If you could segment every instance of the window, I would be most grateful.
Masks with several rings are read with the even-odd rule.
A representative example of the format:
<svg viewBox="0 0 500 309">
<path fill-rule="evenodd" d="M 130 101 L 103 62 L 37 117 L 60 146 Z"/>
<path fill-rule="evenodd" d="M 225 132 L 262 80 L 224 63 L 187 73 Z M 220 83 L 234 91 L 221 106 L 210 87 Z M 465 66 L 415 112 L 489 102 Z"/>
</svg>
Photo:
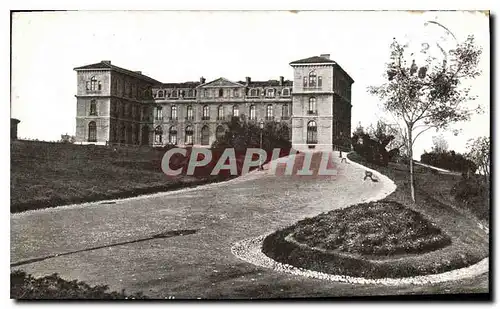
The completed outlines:
<svg viewBox="0 0 500 309">
<path fill-rule="evenodd" d="M 219 95 L 217 96 L 222 97 L 224 96 L 224 92 L 223 89 L 219 89 L 219 93 L 218 91 Z"/>
<path fill-rule="evenodd" d="M 188 97 L 195 97 L 195 90 L 191 89 L 189 91 L 188 89 L 187 96 Z"/>
<path fill-rule="evenodd" d="M 163 134 L 161 126 L 157 126 L 155 129 L 154 134 L 154 140 L 156 144 L 161 144 L 162 142 L 162 134 Z"/>
<path fill-rule="evenodd" d="M 239 117 L 239 107 L 236 105 L 234 105 L 233 108 L 233 117 Z"/>
<path fill-rule="evenodd" d="M 317 78 L 317 83 L 318 87 L 322 87 L 322 78 L 323 77 L 319 76 Z"/>
<path fill-rule="evenodd" d="M 161 90 L 160 89 L 157 93 L 157 97 L 159 98 L 163 98 L 164 96 L 164 92 Z"/>
<path fill-rule="evenodd" d="M 202 127 L 201 132 L 201 145 L 209 145 L 210 137 L 210 131 L 208 126 L 206 125 Z"/>
<path fill-rule="evenodd" d="M 172 105 L 171 108 L 171 119 L 173 120 L 177 120 L 177 107 L 176 105 Z"/>
<path fill-rule="evenodd" d="M 317 142 L 317 126 L 315 121 L 310 121 L 307 125 L 307 144 L 316 144 Z"/>
<path fill-rule="evenodd" d="M 217 115 L 218 120 L 223 120 L 224 118 L 224 109 L 222 105 L 221 104 L 218 108 L 218 117 Z"/>
<path fill-rule="evenodd" d="M 307 81 L 307 77 L 305 75 L 303 78 L 303 87 L 307 87 L 308 85 Z"/>
<path fill-rule="evenodd" d="M 309 74 L 309 87 L 316 87 L 316 80 L 317 80 L 315 71 L 311 71 Z"/>
<path fill-rule="evenodd" d="M 282 107 L 282 118 L 284 119 L 288 119 L 289 117 L 289 108 L 288 104 L 284 104 Z"/>
<path fill-rule="evenodd" d="M 250 120 L 256 120 L 256 110 L 255 105 L 251 105 L 249 109 Z"/>
<path fill-rule="evenodd" d="M 235 97 L 239 97 L 239 89 L 233 89 L 233 96 Z"/>
<path fill-rule="evenodd" d="M 275 89 L 271 88 L 272 89 L 267 89 L 266 95 L 268 96 L 266 97 L 274 97 L 275 93 Z"/>
<path fill-rule="evenodd" d="M 88 142 L 96 142 L 97 140 L 97 131 L 96 122 L 92 121 L 91 121 L 88 126 Z"/>
<path fill-rule="evenodd" d="M 177 98 L 178 94 L 177 90 L 173 90 L 171 94 L 172 99 L 173 98 Z"/>
<path fill-rule="evenodd" d="M 97 107 L 96 100 L 92 100 L 90 104 L 90 110 L 89 115 L 92 116 L 97 116 Z"/>
<path fill-rule="evenodd" d="M 163 119 L 162 108 L 163 107 L 156 107 L 156 111 L 155 118 L 157 120 L 161 120 Z"/>
<path fill-rule="evenodd" d="M 290 94 L 289 89 L 288 88 L 284 88 L 282 92 L 282 96 L 289 96 Z"/>
<path fill-rule="evenodd" d="M 259 90 L 257 89 L 251 89 L 250 92 L 250 97 L 258 97 L 259 95 Z"/>
<path fill-rule="evenodd" d="M 185 143 L 188 145 L 192 145 L 193 143 L 193 130 L 192 126 L 187 126 L 185 132 Z"/>
<path fill-rule="evenodd" d="M 189 120 L 194 120 L 193 111 L 193 107 L 190 105 L 188 105 L 186 111 L 187 116 L 186 119 Z"/>
<path fill-rule="evenodd" d="M 270 103 L 268 106 L 267 104 L 266 113 L 266 119 L 269 120 L 273 119 L 273 107 Z"/>
<path fill-rule="evenodd" d="M 86 82 L 86 90 L 94 91 L 99 90 L 101 90 L 101 86 L 100 82 L 98 82 L 95 76 L 92 76 L 90 80 Z"/>
<path fill-rule="evenodd" d="M 225 135 L 225 131 L 224 126 L 220 125 L 216 128 L 216 138 L 217 140 L 221 140 Z"/>
<path fill-rule="evenodd" d="M 146 121 L 149 121 L 150 117 L 150 110 L 149 112 L 148 107 L 144 106 L 146 107 L 143 107 L 142 112 L 142 119 Z"/>
<path fill-rule="evenodd" d="M 209 97 L 209 93 L 208 89 L 204 89 L 203 96 L 205 97 Z"/>
<path fill-rule="evenodd" d="M 173 125 L 169 130 L 169 144 L 177 145 L 177 131 L 175 127 Z"/>
<path fill-rule="evenodd" d="M 290 131 L 287 125 L 285 124 L 283 124 L 281 128 L 281 133 L 282 137 L 286 140 L 290 140 Z"/>
<path fill-rule="evenodd" d="M 210 118 L 209 110 L 209 106 L 208 105 L 204 105 L 206 106 L 203 106 L 203 113 L 202 120 L 209 120 Z"/>
<path fill-rule="evenodd" d="M 308 114 L 316 114 L 317 110 L 316 109 L 316 99 L 315 97 L 311 97 L 310 99 L 309 97 Z"/>
</svg>

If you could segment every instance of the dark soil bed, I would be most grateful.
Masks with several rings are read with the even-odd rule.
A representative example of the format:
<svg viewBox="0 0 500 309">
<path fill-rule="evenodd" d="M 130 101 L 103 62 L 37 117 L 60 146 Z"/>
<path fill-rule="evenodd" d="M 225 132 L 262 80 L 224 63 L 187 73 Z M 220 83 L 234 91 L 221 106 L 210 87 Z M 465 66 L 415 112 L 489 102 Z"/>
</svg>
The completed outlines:
<svg viewBox="0 0 500 309">
<path fill-rule="evenodd" d="M 423 253 L 439 249 L 451 243 L 450 238 L 442 233 L 438 227 L 427 220 L 420 214 L 396 202 L 371 202 L 329 212 L 316 217 L 300 221 L 294 227 L 293 238 L 299 242 L 308 246 L 328 250 L 336 250 L 347 253 L 362 255 L 387 256 L 416 253 Z"/>
</svg>

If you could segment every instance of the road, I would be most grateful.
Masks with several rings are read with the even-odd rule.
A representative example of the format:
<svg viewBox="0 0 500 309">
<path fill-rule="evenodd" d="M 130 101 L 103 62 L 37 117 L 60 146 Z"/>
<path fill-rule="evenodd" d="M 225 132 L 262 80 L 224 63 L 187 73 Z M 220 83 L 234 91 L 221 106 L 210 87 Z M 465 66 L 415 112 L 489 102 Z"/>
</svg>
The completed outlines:
<svg viewBox="0 0 500 309">
<path fill-rule="evenodd" d="M 112 204 L 93 203 L 81 206 L 62 207 L 11 215 L 11 263 L 58 254 L 68 254 L 10 268 L 22 269 L 36 276 L 58 273 L 65 279 L 86 281 L 90 284 L 107 284 L 112 291 L 125 289 L 127 293 L 140 292 L 155 298 L 250 298 L 305 297 L 438 293 L 453 293 L 467 291 L 487 291 L 487 275 L 462 281 L 422 287 L 409 286 L 393 287 L 342 284 L 280 273 L 244 262 L 231 254 L 231 246 L 237 241 L 267 233 L 319 213 L 361 202 L 379 193 L 384 188 L 381 182 L 363 181 L 364 170 L 352 164 L 341 163 L 334 154 L 334 165 L 338 171 L 336 176 L 286 176 L 273 174 L 268 170 L 255 172 L 225 183 L 116 201 Z M 196 230 L 193 234 L 164 238 L 152 238 L 150 236 L 174 230 Z"/>
</svg>

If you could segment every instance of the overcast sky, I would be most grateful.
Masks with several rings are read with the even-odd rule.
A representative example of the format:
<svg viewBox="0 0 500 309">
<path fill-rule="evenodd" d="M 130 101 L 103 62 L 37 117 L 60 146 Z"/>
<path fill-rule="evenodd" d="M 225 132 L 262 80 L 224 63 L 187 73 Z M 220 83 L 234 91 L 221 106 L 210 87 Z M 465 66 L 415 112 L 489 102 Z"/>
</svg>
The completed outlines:
<svg viewBox="0 0 500 309">
<path fill-rule="evenodd" d="M 489 18 L 481 13 L 443 12 L 416 13 L 402 12 L 302 12 L 296 13 L 280 11 L 240 12 L 185 12 L 169 11 L 83 12 L 38 12 L 14 13 L 12 23 L 12 85 L 11 116 L 20 119 L 19 137 L 46 140 L 58 140 L 63 133 L 74 134 L 76 110 L 76 73 L 72 68 L 105 60 L 111 60 L 113 64 L 132 70 L 141 70 L 144 74 L 163 82 L 197 81 L 203 75 L 208 81 L 220 77 L 235 81 L 251 76 L 253 80 L 278 79 L 281 74 L 287 79 L 292 79 L 291 61 L 328 52 L 355 80 L 352 93 L 352 129 L 360 122 L 366 126 L 385 116 L 377 99 L 366 92 L 368 86 L 382 84 L 384 67 L 389 55 L 389 45 L 394 37 L 420 47 L 420 42 L 427 40 L 431 43 L 443 37 L 443 29 L 436 26 L 423 26 L 427 20 L 436 21 L 448 28 L 460 42 L 471 33 L 483 48 L 481 67 L 483 74 L 472 83 L 473 92 L 480 97 L 474 104 L 482 103 L 485 114 L 475 115 L 470 122 L 454 125 L 463 131 L 457 136 L 444 132 L 452 150 L 465 151 L 466 141 L 470 138 L 489 134 Z M 426 149 L 431 149 L 433 131 L 422 136 L 416 146 L 416 159 Z M 448 44 L 454 43 L 447 36 Z"/>
</svg>

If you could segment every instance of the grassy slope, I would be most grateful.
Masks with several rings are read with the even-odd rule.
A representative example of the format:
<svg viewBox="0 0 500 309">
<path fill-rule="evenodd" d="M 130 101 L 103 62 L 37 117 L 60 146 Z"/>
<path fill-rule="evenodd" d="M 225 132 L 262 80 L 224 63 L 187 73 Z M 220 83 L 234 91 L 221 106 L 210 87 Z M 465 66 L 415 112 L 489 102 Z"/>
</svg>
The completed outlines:
<svg viewBox="0 0 500 309">
<path fill-rule="evenodd" d="M 429 221 L 436 225 L 447 235 L 451 238 L 451 244 L 441 249 L 423 254 L 399 256 L 403 259 L 373 263 L 368 259 L 361 259 L 327 253 L 318 253 L 305 247 L 290 243 L 283 239 L 293 231 L 293 226 L 277 232 L 265 239 L 263 250 L 266 254 L 279 261 L 306 268 L 332 273 L 377 278 L 389 276 L 396 277 L 411 276 L 421 274 L 437 273 L 469 265 L 477 262 L 489 254 L 488 237 L 477 225 L 477 219 L 444 202 L 450 201 L 449 192 L 460 176 L 448 175 L 437 175 L 424 168 L 416 168 L 416 187 L 417 203 L 412 203 L 409 196 L 408 173 L 406 167 L 398 164 L 392 164 L 386 168 L 370 165 L 355 155 L 350 154 L 349 158 L 379 171 L 393 180 L 397 186 L 396 191 L 383 200 L 401 203 L 411 209 L 420 213 Z"/>
<path fill-rule="evenodd" d="M 149 148 L 120 148 L 115 151 L 109 147 L 76 145 L 25 141 L 13 141 L 11 145 L 11 212 L 16 212 L 33 209 L 58 206 L 67 204 L 115 198 L 126 197 L 178 188 L 199 183 L 205 183 L 214 179 L 199 178 L 184 176 L 169 178 L 161 171 L 161 160 L 163 152 Z"/>
</svg>

